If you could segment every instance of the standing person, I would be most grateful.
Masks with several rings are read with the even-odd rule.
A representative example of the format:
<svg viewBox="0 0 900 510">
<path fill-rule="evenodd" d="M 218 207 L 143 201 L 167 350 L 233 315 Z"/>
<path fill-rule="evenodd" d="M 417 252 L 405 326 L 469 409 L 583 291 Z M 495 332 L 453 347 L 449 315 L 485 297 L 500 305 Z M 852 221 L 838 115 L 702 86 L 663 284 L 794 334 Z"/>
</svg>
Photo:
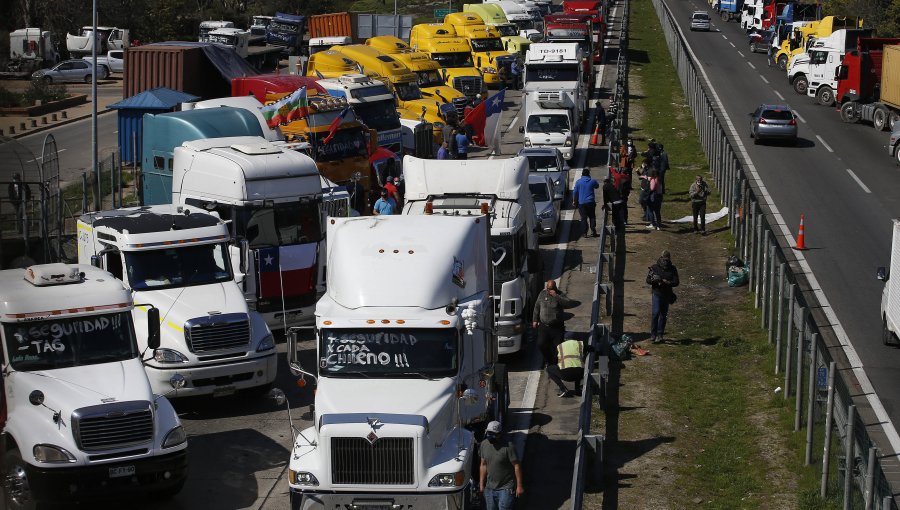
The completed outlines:
<svg viewBox="0 0 900 510">
<path fill-rule="evenodd" d="M 595 179 L 591 178 L 589 169 L 585 168 L 582 172 L 582 176 L 575 184 L 573 192 L 573 206 L 578 209 L 581 220 L 581 229 L 583 237 L 591 237 L 588 233 L 588 223 L 590 223 L 590 230 L 593 236 L 597 237 L 596 226 L 596 217 L 595 213 L 596 205 L 594 190 L 599 188 L 599 184 Z"/>
<path fill-rule="evenodd" d="M 675 301 L 675 295 L 672 289 L 679 285 L 679 278 L 677 269 L 671 261 L 670 251 L 664 250 L 656 263 L 649 268 L 646 282 L 651 285 L 651 291 L 652 303 L 650 336 L 652 343 L 661 343 L 664 338 L 669 306 Z"/>
<path fill-rule="evenodd" d="M 665 175 L 669 168 L 669 162 L 668 155 L 664 148 L 663 144 L 657 144 L 658 150 L 657 154 L 658 158 L 658 169 L 660 181 L 662 188 L 663 194 L 665 191 Z"/>
<path fill-rule="evenodd" d="M 627 149 L 627 163 L 629 167 L 633 167 L 635 161 L 637 157 L 637 151 L 635 147 L 631 138 L 629 138 L 627 142 L 626 151 Z"/>
<path fill-rule="evenodd" d="M 642 218 L 646 221 L 648 225 L 651 225 L 653 221 L 652 211 L 650 208 L 650 182 L 649 169 L 647 163 L 642 163 L 641 169 L 639 175 L 640 186 L 639 201 L 643 214 Z"/>
<path fill-rule="evenodd" d="M 476 94 L 475 98 L 472 103 L 471 108 L 476 108 L 482 101 L 482 97 L 480 93 L 479 93 L 477 94 Z"/>
<path fill-rule="evenodd" d="M 502 434 L 502 429 L 499 421 L 490 421 L 486 427 L 485 438 L 480 445 L 480 490 L 484 494 L 486 510 L 513 510 L 515 503 L 515 499 L 524 494 L 524 489 L 521 465 L 514 448 Z"/>
<path fill-rule="evenodd" d="M 450 159 L 450 152 L 449 145 L 447 141 L 443 141 L 440 147 L 437 152 L 436 159 L 441 160 L 446 160 Z"/>
<path fill-rule="evenodd" d="M 465 160 L 467 159 L 468 150 L 470 143 L 469 137 L 467 136 L 464 123 L 457 132 L 455 136 L 457 149 L 456 152 L 456 159 Z"/>
<path fill-rule="evenodd" d="M 605 110 L 602 104 L 598 104 L 597 112 L 598 120 L 598 130 L 601 135 L 601 141 L 600 145 L 602 146 L 606 145 L 606 131 L 607 119 Z"/>
<path fill-rule="evenodd" d="M 394 176 L 393 181 L 393 185 L 396 190 L 395 201 L 396 201 L 397 211 L 399 213 L 403 206 L 403 201 L 405 193 L 405 184 L 400 176 Z"/>
<path fill-rule="evenodd" d="M 622 211 L 623 223 L 626 227 L 628 224 L 628 202 L 632 188 L 632 168 L 620 167 L 618 168 L 613 168 L 614 183 L 622 199 Z"/>
<path fill-rule="evenodd" d="M 602 191 L 603 201 L 603 209 L 610 211 L 614 226 L 618 230 L 624 229 L 624 217 L 622 213 L 622 208 L 623 202 L 620 194 L 613 181 L 612 177 L 608 175 L 604 180 Z"/>
<path fill-rule="evenodd" d="M 576 382 L 575 393 L 580 394 L 581 384 L 584 368 L 584 346 L 582 341 L 577 339 L 574 333 L 566 332 L 564 341 L 557 346 L 556 355 L 556 362 L 548 365 L 546 370 L 549 379 L 557 385 L 559 389 L 558 397 L 564 397 L 572 395 L 563 381 Z"/>
<path fill-rule="evenodd" d="M 652 220 L 648 228 L 655 228 L 656 230 L 660 230 L 662 222 L 661 217 L 661 209 L 663 196 L 662 187 L 659 179 L 658 174 L 655 170 L 651 170 L 649 180 L 649 208 L 652 214 Z"/>
<path fill-rule="evenodd" d="M 521 66 L 517 57 L 511 64 L 510 68 L 510 72 L 512 80 L 511 88 L 514 90 L 519 90 L 519 85 L 521 70 Z"/>
<path fill-rule="evenodd" d="M 545 285 L 545 289 L 540 292 L 536 299 L 532 319 L 532 325 L 537 331 L 537 346 L 542 355 L 545 362 L 549 364 L 554 362 L 555 351 L 556 347 L 562 340 L 565 331 L 562 314 L 564 309 L 574 306 L 574 302 L 558 290 L 554 280 L 548 280 Z"/>
<path fill-rule="evenodd" d="M 694 182 L 689 189 L 689 198 L 691 199 L 692 209 L 693 229 L 695 233 L 700 231 L 704 235 L 706 234 L 705 225 L 705 221 L 707 198 L 710 193 L 709 187 L 703 179 L 701 175 L 697 175 Z M 698 230 L 698 216 L 700 220 L 700 227 Z"/>
<path fill-rule="evenodd" d="M 457 134 L 460 132 L 454 127 L 450 132 L 449 141 L 448 139 L 450 159 L 457 159 L 458 150 L 457 139 Z"/>
<path fill-rule="evenodd" d="M 20 234 L 24 232 L 26 219 L 25 214 L 27 206 L 27 202 L 31 200 L 31 193 L 29 185 L 22 182 L 21 174 L 17 173 L 13 175 L 13 181 L 8 184 L 8 197 L 15 210 L 16 226 L 16 231 Z"/>
<path fill-rule="evenodd" d="M 388 190 L 383 188 L 380 193 L 380 198 L 375 203 L 373 207 L 373 215 L 377 216 L 382 215 L 391 215 L 396 214 L 396 205 L 392 198 L 389 195 Z"/>
<path fill-rule="evenodd" d="M 393 178 L 389 177 L 388 178 L 384 185 L 384 189 L 388 191 L 388 197 L 394 201 L 396 209 L 395 212 L 399 212 L 400 208 L 400 196 L 398 188 L 394 183 Z"/>
</svg>

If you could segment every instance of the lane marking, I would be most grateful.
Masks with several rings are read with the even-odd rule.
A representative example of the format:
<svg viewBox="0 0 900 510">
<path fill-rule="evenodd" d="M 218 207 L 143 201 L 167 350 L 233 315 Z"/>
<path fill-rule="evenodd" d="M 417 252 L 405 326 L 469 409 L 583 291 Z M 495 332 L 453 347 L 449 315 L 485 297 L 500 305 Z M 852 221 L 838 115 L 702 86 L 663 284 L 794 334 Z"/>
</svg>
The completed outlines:
<svg viewBox="0 0 900 510">
<path fill-rule="evenodd" d="M 794 251 L 793 253 L 804 274 L 807 278 L 812 292 L 816 297 L 830 326 L 834 331 L 848 360 L 849 368 L 859 382 L 859 389 L 856 393 L 864 396 L 875 414 L 878 422 L 872 426 L 880 425 L 894 452 L 881 452 L 886 456 L 900 452 L 900 437 L 866 373 L 860 358 L 811 268 L 802 251 Z M 782 235 L 789 244 L 794 245 L 796 240 L 764 184 L 732 121 L 716 91 L 712 86 L 705 69 L 702 65 L 696 66 L 706 83 L 717 105 L 723 113 L 723 118 L 731 133 L 737 150 L 743 157 L 747 170 L 760 191 L 760 196 L 768 205 L 776 224 Z M 691 47 L 686 46 L 693 62 L 699 62 Z M 682 40 L 686 40 L 680 28 L 676 26 Z"/>
<path fill-rule="evenodd" d="M 861 180 L 850 168 L 846 169 L 848 173 L 856 182 L 862 189 L 865 193 L 870 194 L 871 194 L 871 191 Z"/>
<path fill-rule="evenodd" d="M 506 132 L 508 133 L 518 121 L 519 117 L 517 114 L 513 119 L 512 121 L 505 131 Z"/>
<path fill-rule="evenodd" d="M 735 44 L 729 41 L 729 44 L 734 48 L 736 48 Z"/>
<path fill-rule="evenodd" d="M 25 162 L 28 163 L 29 163 L 42 160 L 43 158 L 43 156 L 38 156 L 34 159 L 32 159 Z M 57 149 L 57 154 L 63 152 L 67 150 L 67 148 Z"/>
<path fill-rule="evenodd" d="M 769 84 L 769 82 L 765 76 L 760 75 L 761 79 L 767 84 Z"/>
<path fill-rule="evenodd" d="M 794 112 L 797 117 L 801 122 L 806 123 L 806 121 L 799 113 L 795 111 L 796 112 Z"/>
<path fill-rule="evenodd" d="M 750 67 L 755 70 L 756 69 L 754 65 L 750 62 L 748 61 L 747 63 L 749 67 Z"/>
<path fill-rule="evenodd" d="M 745 58 L 744 54 L 739 50 L 736 52 L 743 58 Z M 749 62 L 748 63 L 749 65 Z"/>
<path fill-rule="evenodd" d="M 723 38 L 727 40 L 728 39 L 726 35 L 725 34 L 721 34 Z"/>
<path fill-rule="evenodd" d="M 774 93 L 778 96 L 781 101 L 783 101 L 785 100 L 783 96 L 776 90 L 775 89 Z"/>
<path fill-rule="evenodd" d="M 817 140 L 830 152 L 833 153 L 834 151 L 824 140 L 821 136 L 817 135 L 815 135 Z"/>
</svg>

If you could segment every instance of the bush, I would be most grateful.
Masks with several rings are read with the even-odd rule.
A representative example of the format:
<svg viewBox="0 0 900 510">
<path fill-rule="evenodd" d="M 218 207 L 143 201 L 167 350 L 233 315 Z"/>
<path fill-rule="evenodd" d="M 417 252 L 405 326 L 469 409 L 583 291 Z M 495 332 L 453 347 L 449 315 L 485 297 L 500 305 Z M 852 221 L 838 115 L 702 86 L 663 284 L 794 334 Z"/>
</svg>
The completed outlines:
<svg viewBox="0 0 900 510">
<path fill-rule="evenodd" d="M 69 97 L 65 85 L 58 85 L 48 84 L 41 80 L 32 80 L 29 88 L 23 93 L 25 105 L 33 105 L 38 99 L 44 103 L 60 100 Z"/>
<path fill-rule="evenodd" d="M 4 108 L 17 107 L 22 105 L 23 99 L 23 95 L 9 90 L 4 87 L 0 87 L 0 108 Z"/>
</svg>

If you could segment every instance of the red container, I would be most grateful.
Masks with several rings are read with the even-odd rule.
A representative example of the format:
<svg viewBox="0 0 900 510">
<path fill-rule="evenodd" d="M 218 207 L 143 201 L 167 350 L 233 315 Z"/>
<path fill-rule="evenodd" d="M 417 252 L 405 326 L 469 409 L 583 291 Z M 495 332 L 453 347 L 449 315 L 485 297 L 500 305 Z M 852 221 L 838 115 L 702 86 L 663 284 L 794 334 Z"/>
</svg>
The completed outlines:
<svg viewBox="0 0 900 510">
<path fill-rule="evenodd" d="M 144 91 L 159 87 L 165 87 L 194 95 L 206 99 L 230 96 L 231 85 L 209 61 L 199 47 L 170 46 L 159 44 L 131 47 L 125 54 L 124 98 L 130 97 Z"/>
<path fill-rule="evenodd" d="M 346 12 L 339 13 L 315 15 L 309 17 L 307 21 L 307 27 L 310 38 L 342 36 L 353 37 L 353 30 L 351 13 Z"/>
</svg>

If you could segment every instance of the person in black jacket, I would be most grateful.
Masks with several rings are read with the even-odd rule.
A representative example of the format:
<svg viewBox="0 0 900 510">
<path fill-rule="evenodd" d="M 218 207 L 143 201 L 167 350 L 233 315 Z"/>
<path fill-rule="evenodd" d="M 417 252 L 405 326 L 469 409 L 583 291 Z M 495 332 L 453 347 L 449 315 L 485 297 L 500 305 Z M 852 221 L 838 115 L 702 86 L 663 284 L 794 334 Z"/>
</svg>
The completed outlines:
<svg viewBox="0 0 900 510">
<path fill-rule="evenodd" d="M 675 301 L 675 295 L 672 289 L 680 284 L 677 268 L 672 263 L 669 251 L 664 250 L 656 264 L 650 267 L 648 273 L 646 281 L 652 287 L 652 312 L 650 337 L 653 344 L 662 342 L 664 337 L 669 305 Z"/>
</svg>

